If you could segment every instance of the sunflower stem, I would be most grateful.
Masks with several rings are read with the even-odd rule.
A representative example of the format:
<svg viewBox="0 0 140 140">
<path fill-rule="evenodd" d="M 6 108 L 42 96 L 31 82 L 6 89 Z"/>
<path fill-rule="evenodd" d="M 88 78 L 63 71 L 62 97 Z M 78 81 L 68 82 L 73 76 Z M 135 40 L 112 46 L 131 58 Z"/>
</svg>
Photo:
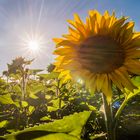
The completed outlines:
<svg viewBox="0 0 140 140">
<path fill-rule="evenodd" d="M 107 139 L 110 140 L 116 140 L 116 131 L 114 127 L 112 126 L 114 126 L 113 123 L 113 119 L 112 108 L 111 103 L 108 103 L 106 98 L 104 94 L 102 92 L 102 97 L 104 109 L 104 116 L 106 128 L 107 134 Z"/>
<path fill-rule="evenodd" d="M 115 124 L 116 122 L 119 118 L 121 113 L 122 113 L 122 111 L 125 107 L 128 101 L 129 100 L 125 99 L 119 108 L 115 115 L 114 122 L 115 120 Z"/>
</svg>

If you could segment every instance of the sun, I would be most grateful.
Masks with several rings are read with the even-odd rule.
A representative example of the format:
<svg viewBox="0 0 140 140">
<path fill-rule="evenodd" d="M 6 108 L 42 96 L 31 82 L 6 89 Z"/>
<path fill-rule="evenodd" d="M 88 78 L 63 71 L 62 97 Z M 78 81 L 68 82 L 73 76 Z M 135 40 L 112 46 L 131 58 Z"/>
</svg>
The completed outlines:
<svg viewBox="0 0 140 140">
<path fill-rule="evenodd" d="M 25 57 L 30 58 L 35 58 L 39 59 L 43 57 L 46 53 L 49 55 L 49 52 L 53 51 L 47 46 L 50 46 L 51 42 L 47 37 L 47 34 L 39 31 L 32 31 L 28 30 L 30 31 L 23 31 L 19 37 L 18 42 L 19 43 L 17 43 L 19 47 L 18 49 L 22 51 L 22 55 Z"/>
<path fill-rule="evenodd" d="M 38 51 L 40 49 L 40 45 L 39 41 L 35 40 L 30 40 L 28 43 L 28 49 L 31 51 Z"/>
<path fill-rule="evenodd" d="M 23 47 L 20 48 L 25 52 L 24 55 L 35 57 L 39 56 L 46 51 L 43 51 L 46 49 L 46 45 L 47 45 L 49 41 L 45 39 L 45 35 L 41 33 L 37 32 L 39 33 L 27 32 L 23 32 L 23 34 L 24 35 L 20 36 L 20 41 L 19 45 Z"/>
</svg>

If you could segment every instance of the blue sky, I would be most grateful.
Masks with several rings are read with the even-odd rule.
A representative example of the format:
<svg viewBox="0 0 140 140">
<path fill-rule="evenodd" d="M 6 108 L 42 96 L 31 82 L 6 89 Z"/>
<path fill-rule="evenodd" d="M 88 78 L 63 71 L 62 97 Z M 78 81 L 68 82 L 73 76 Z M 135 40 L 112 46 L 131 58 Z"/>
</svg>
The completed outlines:
<svg viewBox="0 0 140 140">
<path fill-rule="evenodd" d="M 67 25 L 66 19 L 73 19 L 73 13 L 78 13 L 83 20 L 84 20 L 87 15 L 89 9 L 96 9 L 103 13 L 106 9 L 110 12 L 115 11 L 118 17 L 124 15 L 129 16 L 131 20 L 135 20 L 135 30 L 140 31 L 140 0 L 0 0 L 0 72 L 7 69 L 7 63 L 11 63 L 12 59 L 18 56 L 22 56 L 28 59 L 36 58 L 30 68 L 40 68 L 45 69 L 48 64 L 54 61 L 54 57 L 52 53 L 54 49 L 54 44 L 51 39 L 55 37 L 60 37 L 62 34 L 67 33 Z M 26 33 L 32 33 L 37 34 L 43 37 L 45 44 L 42 49 L 42 51 L 35 55 L 26 52 L 22 43 L 22 39 L 24 39 Z"/>
</svg>

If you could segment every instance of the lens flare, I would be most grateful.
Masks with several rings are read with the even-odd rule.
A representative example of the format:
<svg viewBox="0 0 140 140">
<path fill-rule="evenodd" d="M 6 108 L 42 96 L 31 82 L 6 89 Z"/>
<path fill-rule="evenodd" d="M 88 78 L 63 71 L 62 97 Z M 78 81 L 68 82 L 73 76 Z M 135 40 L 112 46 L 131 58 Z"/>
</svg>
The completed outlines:
<svg viewBox="0 0 140 140">
<path fill-rule="evenodd" d="M 34 51 L 38 51 L 40 47 L 40 43 L 36 40 L 31 40 L 28 42 L 28 46 L 29 50 Z"/>
</svg>

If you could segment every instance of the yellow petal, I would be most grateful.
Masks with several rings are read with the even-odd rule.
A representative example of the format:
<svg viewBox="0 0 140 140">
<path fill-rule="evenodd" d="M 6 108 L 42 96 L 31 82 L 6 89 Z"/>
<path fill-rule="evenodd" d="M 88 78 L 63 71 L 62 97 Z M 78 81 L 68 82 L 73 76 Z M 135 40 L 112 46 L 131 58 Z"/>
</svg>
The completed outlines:
<svg viewBox="0 0 140 140">
<path fill-rule="evenodd" d="M 76 41 L 64 40 L 64 39 L 60 41 L 56 44 L 56 47 L 67 46 L 76 46 L 77 44 L 77 42 Z"/>
<path fill-rule="evenodd" d="M 120 90 L 123 89 L 121 82 L 122 81 L 118 79 L 117 75 L 113 72 L 109 74 L 109 76 L 112 81 Z"/>
<path fill-rule="evenodd" d="M 100 26 L 100 28 L 104 28 L 106 23 L 106 20 L 104 16 L 102 16 Z"/>
<path fill-rule="evenodd" d="M 76 62 L 72 60 L 70 60 L 72 61 L 66 64 L 63 64 L 63 68 L 69 70 L 73 71 L 74 69 L 78 70 L 79 69 L 80 70 L 82 68 L 80 63 Z"/>
<path fill-rule="evenodd" d="M 119 28 L 123 25 L 127 18 L 125 17 L 123 17 L 119 19 L 112 25 L 112 29 L 115 28 L 121 29 Z"/>
<path fill-rule="evenodd" d="M 74 28 L 68 27 L 69 32 L 72 36 L 76 38 L 79 37 L 79 32 L 78 31 L 73 29 Z"/>
<path fill-rule="evenodd" d="M 97 87 L 96 86 L 96 81 L 97 75 L 92 75 L 89 82 L 88 80 L 87 83 L 87 88 L 88 86 L 93 94 L 95 92 Z"/>
<path fill-rule="evenodd" d="M 66 39 L 73 41 L 78 41 L 78 39 L 73 36 L 69 34 L 65 34 L 61 36 L 64 37 Z"/>
<path fill-rule="evenodd" d="M 81 38 L 84 38 L 85 34 L 86 36 L 85 28 L 83 28 L 83 25 L 82 25 L 77 22 L 75 22 L 71 20 L 67 20 L 68 23 L 72 25 L 72 26 L 76 28 L 77 32 L 78 31 Z"/>
<path fill-rule="evenodd" d="M 117 74 L 118 80 L 118 81 L 121 80 L 122 85 L 128 89 L 133 92 L 134 89 L 136 88 L 132 83 L 126 70 L 119 68 L 121 69 L 116 69 L 115 72 L 116 76 Z"/>
<path fill-rule="evenodd" d="M 139 49 L 140 47 L 140 38 L 136 39 L 131 40 L 130 45 L 129 43 L 126 47 L 127 49 L 132 48 Z"/>
<path fill-rule="evenodd" d="M 118 38 L 118 35 L 122 29 L 121 27 L 124 23 L 126 21 L 126 17 L 122 17 L 122 18 L 118 20 L 111 26 L 110 31 L 112 33 L 115 40 Z"/>
<path fill-rule="evenodd" d="M 57 38 L 53 38 L 53 41 L 57 44 L 63 41 L 65 39 Z"/>
<path fill-rule="evenodd" d="M 106 19 L 110 17 L 109 13 L 110 12 L 106 11 L 104 12 L 104 16 Z"/>
<path fill-rule="evenodd" d="M 136 39 L 140 38 L 140 32 L 134 32 L 132 38 L 132 39 Z"/>
<path fill-rule="evenodd" d="M 112 99 L 112 95 L 111 82 L 107 74 L 105 76 L 104 83 L 102 89 L 104 95 L 106 96 L 108 103 L 110 103 Z"/>
<path fill-rule="evenodd" d="M 93 16 L 97 17 L 96 18 L 97 23 L 100 23 L 102 15 L 101 17 L 101 14 L 96 10 L 91 10 L 90 9 L 89 14 L 91 17 Z"/>
<path fill-rule="evenodd" d="M 72 48 L 68 47 L 64 47 L 62 48 L 57 48 L 54 52 L 54 54 L 61 55 L 69 55 L 74 56 L 74 54 L 75 50 Z"/>
<path fill-rule="evenodd" d="M 134 22 L 129 22 L 125 23 L 122 27 L 122 30 L 120 31 L 119 40 L 120 44 L 121 43 L 125 41 L 126 42 L 127 40 L 127 42 L 132 39 L 133 33 Z"/>
<path fill-rule="evenodd" d="M 96 84 L 97 90 L 99 93 L 101 91 L 102 87 L 104 84 L 105 74 L 97 74 Z"/>
<path fill-rule="evenodd" d="M 126 62 L 124 63 L 126 64 L 124 64 L 129 72 L 140 75 L 140 61 L 138 60 L 130 60 Z"/>
<path fill-rule="evenodd" d="M 105 16 L 105 21 L 106 19 L 105 24 L 106 25 L 104 25 L 106 29 L 106 32 L 109 32 L 110 25 L 111 21 L 111 17 L 106 18 Z"/>
<path fill-rule="evenodd" d="M 117 20 L 115 16 L 115 12 L 113 12 L 110 18 L 110 22 L 108 26 L 110 27 L 108 28 L 112 27 L 112 26 L 115 22 Z"/>
<path fill-rule="evenodd" d="M 74 17 L 75 22 L 77 22 L 81 24 L 83 24 L 83 23 L 80 18 L 78 14 L 77 15 L 75 12 Z"/>
<path fill-rule="evenodd" d="M 129 59 L 130 58 L 140 58 L 140 50 L 133 50 L 135 51 L 130 51 L 126 53 L 126 57 Z"/>
<path fill-rule="evenodd" d="M 96 26 L 95 24 L 96 20 L 96 15 L 92 16 L 89 15 L 89 24 L 90 30 L 94 35 L 94 33 Z"/>
</svg>

